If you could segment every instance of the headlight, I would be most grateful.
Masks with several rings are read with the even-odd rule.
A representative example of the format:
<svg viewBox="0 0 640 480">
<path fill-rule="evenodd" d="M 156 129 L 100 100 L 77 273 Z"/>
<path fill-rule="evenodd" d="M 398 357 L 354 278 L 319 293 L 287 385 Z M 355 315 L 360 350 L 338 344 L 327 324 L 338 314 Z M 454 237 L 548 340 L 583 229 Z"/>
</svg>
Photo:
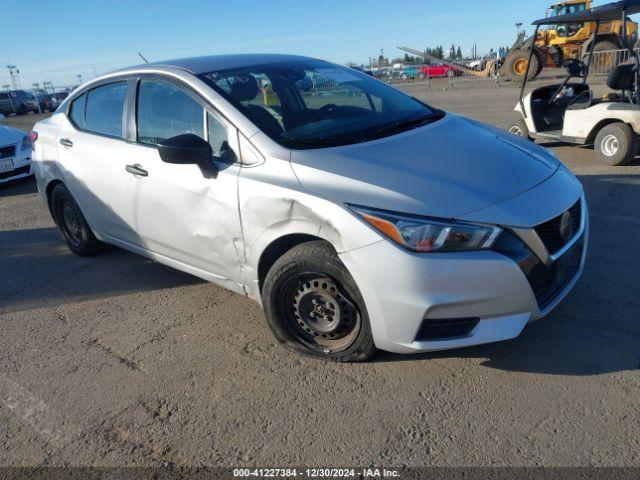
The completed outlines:
<svg viewBox="0 0 640 480">
<path fill-rule="evenodd" d="M 410 250 L 423 253 L 432 252 L 445 252 L 490 249 L 494 244 L 502 229 L 497 226 L 467 223 L 402 214 L 355 206 L 348 207 L 376 229 L 398 244 Z"/>
<path fill-rule="evenodd" d="M 27 150 L 32 148 L 33 144 L 33 143 L 29 135 L 27 135 L 23 138 L 21 146 L 21 150 Z"/>
</svg>

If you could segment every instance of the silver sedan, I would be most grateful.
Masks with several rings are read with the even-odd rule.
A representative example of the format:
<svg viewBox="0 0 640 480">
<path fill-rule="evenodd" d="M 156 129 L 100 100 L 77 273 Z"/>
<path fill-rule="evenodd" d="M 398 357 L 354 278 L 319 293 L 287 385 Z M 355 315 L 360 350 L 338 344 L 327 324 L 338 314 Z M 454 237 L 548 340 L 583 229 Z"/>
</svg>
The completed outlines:
<svg viewBox="0 0 640 480">
<path fill-rule="evenodd" d="M 508 133 L 428 106 L 361 72 L 311 58 L 280 55 L 233 55 L 185 59 L 129 68 L 90 81 L 74 90 L 52 117 L 38 123 L 34 164 L 39 190 L 71 250 L 81 256 L 99 253 L 104 243 L 114 244 L 223 286 L 260 302 L 277 341 L 300 353 L 336 361 L 362 361 L 379 349 L 404 353 L 442 350 L 510 339 L 520 334 L 526 324 L 545 316 L 570 292 L 582 272 L 588 241 L 587 207 L 580 182 L 547 150 Z"/>
</svg>

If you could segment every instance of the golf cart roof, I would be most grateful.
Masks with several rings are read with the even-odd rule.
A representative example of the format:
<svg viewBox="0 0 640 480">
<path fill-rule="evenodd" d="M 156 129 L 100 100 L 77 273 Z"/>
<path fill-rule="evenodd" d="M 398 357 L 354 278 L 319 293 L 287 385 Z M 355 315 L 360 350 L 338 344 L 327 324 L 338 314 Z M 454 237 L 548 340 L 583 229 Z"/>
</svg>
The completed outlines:
<svg viewBox="0 0 640 480">
<path fill-rule="evenodd" d="M 621 0 L 612 3 L 596 7 L 580 12 L 541 19 L 532 23 L 537 26 L 547 25 L 568 24 L 600 21 L 600 22 L 617 20 L 621 20 L 624 12 L 629 15 L 640 13 L 640 0 Z"/>
</svg>

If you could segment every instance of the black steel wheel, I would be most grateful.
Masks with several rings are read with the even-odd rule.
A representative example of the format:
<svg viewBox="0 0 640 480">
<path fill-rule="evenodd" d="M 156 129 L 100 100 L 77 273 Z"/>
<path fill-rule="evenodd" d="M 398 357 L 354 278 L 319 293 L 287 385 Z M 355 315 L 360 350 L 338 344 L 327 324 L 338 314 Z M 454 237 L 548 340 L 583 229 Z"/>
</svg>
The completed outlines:
<svg viewBox="0 0 640 480">
<path fill-rule="evenodd" d="M 263 304 L 268 323 L 276 338 L 286 347 L 303 354 L 335 361 L 350 362 L 366 360 L 375 352 L 375 348 L 364 303 L 355 282 L 337 256 L 334 249 L 327 242 L 309 242 L 297 246 L 278 259 L 267 274 L 262 292 Z"/>
<path fill-rule="evenodd" d="M 84 217 L 78 205 L 70 193 L 64 185 L 58 184 L 53 188 L 50 198 L 50 206 L 53 218 L 62 236 L 70 250 L 74 253 L 80 256 L 91 256 L 100 252 L 102 245 L 100 241 L 96 239 Z"/>
</svg>

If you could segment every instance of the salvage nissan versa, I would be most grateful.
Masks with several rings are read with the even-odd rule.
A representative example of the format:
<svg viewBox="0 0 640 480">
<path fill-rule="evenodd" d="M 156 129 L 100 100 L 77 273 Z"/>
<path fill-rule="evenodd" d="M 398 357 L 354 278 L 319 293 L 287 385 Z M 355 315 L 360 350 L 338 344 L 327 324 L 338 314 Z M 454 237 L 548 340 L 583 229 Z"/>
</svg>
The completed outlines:
<svg viewBox="0 0 640 480">
<path fill-rule="evenodd" d="M 367 360 L 377 348 L 404 354 L 455 348 L 515 338 L 527 324 L 551 312 L 575 285 L 583 269 L 588 237 L 587 207 L 581 185 L 551 152 L 506 132 L 430 107 L 363 73 L 315 59 L 281 55 L 232 55 L 178 60 L 126 69 L 93 80 L 74 91 L 51 117 L 38 123 L 33 166 L 40 192 L 71 251 L 80 255 L 95 255 L 106 241 L 241 293 L 261 303 L 276 340 L 300 353 L 338 361 Z"/>
</svg>

